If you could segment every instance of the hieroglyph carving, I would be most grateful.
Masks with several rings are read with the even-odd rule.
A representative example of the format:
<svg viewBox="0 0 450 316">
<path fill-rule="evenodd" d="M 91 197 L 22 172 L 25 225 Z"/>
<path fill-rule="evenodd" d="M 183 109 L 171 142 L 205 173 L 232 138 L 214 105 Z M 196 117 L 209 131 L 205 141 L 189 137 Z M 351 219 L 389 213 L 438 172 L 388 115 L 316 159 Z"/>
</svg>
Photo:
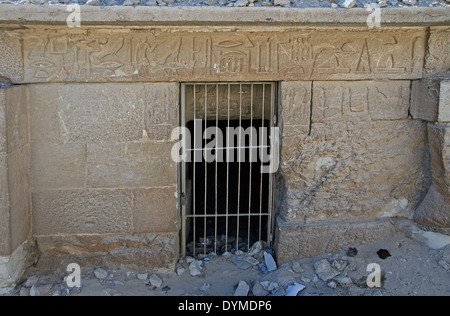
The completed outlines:
<svg viewBox="0 0 450 316">
<path fill-rule="evenodd" d="M 335 30 L 320 29 L 283 32 L 222 32 L 218 31 L 202 32 L 165 32 L 157 30 L 95 30 L 70 32 L 54 30 L 42 30 L 23 33 L 25 80 L 29 82 L 64 81 L 160 81 L 175 80 L 179 81 L 212 80 L 352 80 L 375 79 L 413 79 L 421 77 L 425 48 L 425 31 L 421 29 L 405 29 L 393 31 L 368 32 L 367 30 Z"/>
</svg>

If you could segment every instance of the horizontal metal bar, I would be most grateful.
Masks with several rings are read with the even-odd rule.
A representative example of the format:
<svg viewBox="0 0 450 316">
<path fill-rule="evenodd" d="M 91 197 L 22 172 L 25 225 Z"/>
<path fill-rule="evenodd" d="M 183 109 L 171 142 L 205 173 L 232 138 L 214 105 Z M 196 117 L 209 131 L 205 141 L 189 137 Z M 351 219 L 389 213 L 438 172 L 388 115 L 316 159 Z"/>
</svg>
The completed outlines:
<svg viewBox="0 0 450 316">
<path fill-rule="evenodd" d="M 187 218 L 205 218 L 224 217 L 233 217 L 254 216 L 267 216 L 271 214 L 269 213 L 241 213 L 237 214 L 237 213 L 232 214 L 228 213 L 230 214 L 216 214 L 218 215 L 212 214 L 200 214 L 190 215 L 186 215 Z"/>
<path fill-rule="evenodd" d="M 224 85 L 228 86 L 235 85 L 273 85 L 276 83 L 274 82 L 197 82 L 193 83 L 184 83 L 185 86 L 194 86 L 211 85 L 209 86 Z"/>
<path fill-rule="evenodd" d="M 217 150 L 221 150 L 240 149 L 260 149 L 265 148 L 269 148 L 273 147 L 268 145 L 265 145 L 261 146 L 249 146 L 243 147 L 245 146 L 239 147 L 229 147 L 211 148 L 199 148 L 189 149 L 185 149 L 186 152 L 197 151 Z"/>
</svg>

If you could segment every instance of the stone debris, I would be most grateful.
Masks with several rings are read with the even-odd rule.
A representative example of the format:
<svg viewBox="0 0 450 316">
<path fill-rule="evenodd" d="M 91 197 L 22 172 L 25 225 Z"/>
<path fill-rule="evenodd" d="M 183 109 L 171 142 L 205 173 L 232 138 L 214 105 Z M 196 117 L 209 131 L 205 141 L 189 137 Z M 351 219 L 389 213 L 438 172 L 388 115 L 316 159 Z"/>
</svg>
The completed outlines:
<svg viewBox="0 0 450 316">
<path fill-rule="evenodd" d="M 234 294 L 234 296 L 247 296 L 249 292 L 250 288 L 246 281 L 240 281 L 238 285 Z"/>
<path fill-rule="evenodd" d="M 275 293 L 278 289 L 279 287 L 278 283 L 270 281 L 263 281 L 259 283 L 261 284 L 261 286 L 268 292 Z"/>
<path fill-rule="evenodd" d="M 291 268 L 291 270 L 295 273 L 303 273 L 305 271 L 303 267 L 301 266 L 299 262 L 293 262 Z"/>
<path fill-rule="evenodd" d="M 184 271 L 185 273 L 185 268 L 181 267 L 178 267 L 176 271 L 177 275 L 179 276 L 183 275 Z"/>
<path fill-rule="evenodd" d="M 346 8 L 363 7 L 368 3 L 363 1 L 358 3 L 356 0 L 341 0 L 336 3 L 336 0 L 313 1 L 293 0 L 264 0 L 260 1 L 254 0 L 146 0 L 79 0 L 81 1 L 73 0 L 0 0 L 0 4 L 17 4 L 48 5 L 62 4 L 67 5 L 75 3 L 88 6 L 179 6 L 202 6 L 243 7 L 265 7 L 269 6 L 280 7 L 291 7 L 306 8 L 311 7 Z M 434 0 L 378 0 L 379 7 L 400 7 L 405 5 L 410 6 L 430 7 L 441 6 L 448 6 L 449 0 L 444 0 L 440 1 Z"/>
<path fill-rule="evenodd" d="M 291 1 L 289 0 L 274 0 L 274 5 L 277 6 L 285 6 L 290 5 Z"/>
<path fill-rule="evenodd" d="M 342 0 L 338 2 L 339 6 L 343 7 L 344 8 L 348 8 L 346 9 L 352 8 L 356 6 L 357 6 L 357 4 L 356 0 Z"/>
<path fill-rule="evenodd" d="M 208 291 L 208 290 L 210 287 L 211 286 L 210 283 L 205 283 L 200 287 L 200 291 L 204 292 Z"/>
<path fill-rule="evenodd" d="M 101 280 L 105 280 L 107 278 L 108 274 L 109 273 L 105 270 L 101 268 L 97 268 L 94 270 L 94 274 L 97 279 Z"/>
<path fill-rule="evenodd" d="M 30 290 L 30 296 L 45 296 L 49 293 L 53 286 L 52 284 L 36 284 L 32 286 Z"/>
<path fill-rule="evenodd" d="M 271 292 L 264 288 L 260 282 L 255 282 L 255 283 L 252 288 L 252 292 L 254 296 L 266 296 Z"/>
<path fill-rule="evenodd" d="M 321 280 L 325 282 L 329 281 L 340 274 L 340 272 L 333 268 L 329 261 L 325 259 L 319 261 L 314 264 L 314 268 L 317 275 Z"/>
<path fill-rule="evenodd" d="M 137 279 L 144 280 L 146 280 L 148 277 L 148 273 L 140 273 L 136 275 Z"/>
<path fill-rule="evenodd" d="M 39 277 L 35 276 L 32 276 L 28 278 L 24 285 L 26 288 L 30 288 L 34 285 L 39 281 Z"/>
<path fill-rule="evenodd" d="M 163 280 L 158 275 L 154 274 L 152 274 L 149 279 L 150 284 L 155 287 L 158 288 L 163 284 Z"/>
<path fill-rule="evenodd" d="M 277 265 L 272 255 L 267 252 L 264 252 L 264 258 L 266 267 L 269 272 L 274 271 L 277 269 Z"/>
<path fill-rule="evenodd" d="M 203 262 L 199 260 L 193 260 L 189 265 L 189 267 L 190 275 L 194 277 L 202 274 L 202 264 Z"/>
</svg>

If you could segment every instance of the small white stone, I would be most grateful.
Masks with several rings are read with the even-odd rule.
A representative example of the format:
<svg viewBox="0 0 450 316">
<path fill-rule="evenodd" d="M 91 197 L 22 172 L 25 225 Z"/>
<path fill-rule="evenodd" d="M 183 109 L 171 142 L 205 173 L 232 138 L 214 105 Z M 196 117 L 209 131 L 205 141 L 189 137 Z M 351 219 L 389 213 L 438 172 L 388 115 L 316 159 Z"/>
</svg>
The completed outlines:
<svg viewBox="0 0 450 316">
<path fill-rule="evenodd" d="M 234 296 L 247 296 L 250 289 L 248 284 L 244 281 L 240 281 L 238 285 L 234 294 Z"/>
<path fill-rule="evenodd" d="M 290 5 L 291 1 L 290 3 L 290 0 L 274 0 L 274 5 L 277 6 L 283 6 Z"/>
<path fill-rule="evenodd" d="M 146 273 L 139 273 L 138 275 L 137 273 L 137 278 L 141 280 L 146 280 L 148 278 L 148 274 Z"/>
<path fill-rule="evenodd" d="M 150 280 L 150 284 L 158 288 L 162 285 L 163 281 L 158 275 L 154 274 L 153 273 L 150 277 L 149 282 Z"/>
<path fill-rule="evenodd" d="M 94 270 L 94 274 L 97 279 L 102 280 L 106 279 L 108 275 L 108 272 L 105 270 L 101 268 L 98 268 Z"/>
</svg>

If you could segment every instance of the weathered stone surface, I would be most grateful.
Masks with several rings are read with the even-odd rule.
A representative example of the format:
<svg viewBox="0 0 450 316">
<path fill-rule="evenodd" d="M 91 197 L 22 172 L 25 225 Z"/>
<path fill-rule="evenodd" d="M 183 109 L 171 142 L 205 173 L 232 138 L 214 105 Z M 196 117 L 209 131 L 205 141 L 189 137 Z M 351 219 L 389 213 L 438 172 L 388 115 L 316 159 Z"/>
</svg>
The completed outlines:
<svg viewBox="0 0 450 316">
<path fill-rule="evenodd" d="M 18 148 L 20 148 L 29 143 L 28 106 L 27 102 L 28 98 L 27 86 L 14 86 L 6 89 L 6 113 L 8 148 L 8 152 L 11 152 Z"/>
<path fill-rule="evenodd" d="M 29 111 L 30 133 L 30 139 L 33 144 L 60 144 L 60 112 L 59 108 L 61 100 L 61 92 L 63 85 L 61 84 L 45 84 L 33 85 L 28 85 L 29 103 L 28 107 Z"/>
<path fill-rule="evenodd" d="M 173 185 L 177 183 L 177 166 L 171 157 L 171 150 L 174 143 L 166 143 L 136 142 L 135 143 L 113 144 L 88 144 L 87 149 L 87 186 L 96 188 L 105 187 L 135 187 L 168 186 Z"/>
<path fill-rule="evenodd" d="M 175 195 L 178 186 L 170 186 L 172 187 L 132 189 L 133 205 L 133 232 L 139 233 L 160 232 L 176 232 L 179 227 L 179 220 L 177 204 L 178 201 Z"/>
<path fill-rule="evenodd" d="M 155 83 L 151 84 L 90 84 L 76 85 L 70 84 L 62 86 L 61 93 L 59 97 L 59 125 L 61 137 L 61 142 L 66 143 L 103 142 L 107 141 L 112 142 L 135 141 L 140 139 L 145 135 L 152 140 L 165 140 L 169 139 L 171 131 L 178 123 L 178 85 L 174 83 Z M 51 112 L 48 118 L 53 124 L 55 114 Z M 58 93 L 58 86 L 54 86 L 56 90 L 54 93 Z M 52 106 L 53 102 L 48 105 Z"/>
<path fill-rule="evenodd" d="M 332 279 L 340 274 L 340 272 L 334 269 L 328 261 L 327 259 L 323 259 L 314 263 L 314 268 L 316 273 L 319 278 L 325 282 L 326 282 Z"/>
<path fill-rule="evenodd" d="M 440 83 L 438 80 L 430 80 L 425 79 L 421 80 L 416 80 L 412 82 L 411 101 L 410 112 L 411 116 L 415 119 L 419 119 L 424 120 L 430 122 L 436 122 L 438 118 L 439 97 Z"/>
<path fill-rule="evenodd" d="M 403 120 L 399 121 L 355 122 L 332 122 L 312 124 L 311 136 L 283 139 L 281 151 L 281 169 L 286 185 L 285 203 L 281 210 L 280 214 L 284 220 L 302 222 L 360 220 L 382 217 L 409 216 L 425 194 L 428 186 L 424 161 L 427 153 L 426 142 L 426 124 L 420 121 Z"/>
<path fill-rule="evenodd" d="M 28 125 L 27 94 L 27 88 L 24 86 L 16 86 L 0 90 L 0 123 L 4 122 L 0 128 L 0 182 L 0 236 L 2 240 L 0 243 L 0 254 L 9 255 L 20 246 L 23 242 L 29 238 L 31 226 L 29 184 L 28 184 L 30 164 L 29 130 Z"/>
<path fill-rule="evenodd" d="M 7 137 L 6 118 L 6 89 L 0 89 L 0 152 L 7 152 Z"/>
<path fill-rule="evenodd" d="M 313 122 L 335 121 L 386 120 L 404 119 L 408 117 L 410 94 L 410 81 L 368 82 L 333 82 L 335 81 L 323 82 L 313 82 L 313 93 L 312 118 Z"/>
<path fill-rule="evenodd" d="M 23 62 L 22 49 L 20 39 L 20 34 L 12 32 L 4 31 L 0 31 L 0 79 L 15 83 L 23 82 Z"/>
<path fill-rule="evenodd" d="M 433 184 L 427 194 L 425 198 L 419 206 L 416 211 L 414 215 L 414 220 L 419 223 L 431 227 L 450 228 L 450 199 L 448 196 L 444 196 L 437 190 L 435 185 Z"/>
<path fill-rule="evenodd" d="M 62 143 L 111 142 L 131 141 L 138 140 L 142 137 L 143 123 L 143 111 L 144 105 L 147 100 L 143 85 L 118 84 L 108 85 L 91 84 L 75 85 L 70 84 L 63 86 L 60 98 L 60 131 Z"/>
<path fill-rule="evenodd" d="M 450 52 L 448 48 L 450 45 L 450 27 L 446 26 L 447 27 L 430 27 L 430 35 L 428 41 L 428 48 L 425 56 L 424 73 L 424 77 L 437 76 L 444 78 L 450 74 Z"/>
<path fill-rule="evenodd" d="M 450 122 L 450 80 L 443 80 L 445 81 L 441 81 L 440 85 L 439 106 L 439 114 L 438 121 L 441 122 Z"/>
<path fill-rule="evenodd" d="M 314 224 L 294 223 L 288 223 L 278 218 L 277 221 L 275 245 L 278 263 L 280 265 L 295 260 L 312 257 L 317 255 L 336 251 L 377 241 L 392 235 L 395 231 L 394 225 L 388 220 L 383 220 L 363 222 L 323 222 Z"/>
<path fill-rule="evenodd" d="M 131 195 L 129 190 L 117 190 L 65 190 L 36 192 L 32 193 L 33 217 L 33 234 L 37 236 L 41 235 L 95 233 L 97 234 L 104 233 L 130 232 L 132 223 L 131 202 Z"/>
<path fill-rule="evenodd" d="M 283 135 L 287 137 L 308 135 L 310 131 L 311 103 L 311 92 L 312 82 L 299 82 L 282 82 L 280 87 L 281 95 L 281 117 L 283 129 Z"/>
<path fill-rule="evenodd" d="M 68 263 L 75 262 L 79 263 L 81 267 L 99 266 L 110 269 L 114 269 L 147 270 L 155 268 L 164 269 L 174 271 L 176 262 L 178 258 L 178 232 L 176 233 L 146 234 L 122 235 L 82 235 L 37 237 L 37 243 L 41 254 L 38 267 L 61 269 L 61 267 L 66 267 Z"/>
<path fill-rule="evenodd" d="M 86 178 L 86 146 L 83 144 L 71 144 L 67 145 L 34 145 L 31 149 L 31 168 L 32 172 L 31 181 L 31 186 L 34 191 L 42 191 L 50 189 L 55 189 L 78 188 L 84 187 Z"/>
<path fill-rule="evenodd" d="M 29 145 L 19 148 L 8 154 L 8 178 L 9 192 L 10 216 L 11 238 L 11 250 L 13 251 L 25 241 L 29 238 L 31 230 L 31 211 L 29 181 L 30 157 L 30 147 Z"/>
<path fill-rule="evenodd" d="M 428 126 L 428 131 L 429 147 L 431 162 L 431 171 L 433 183 L 435 184 L 437 191 L 441 193 L 445 198 L 450 198 L 450 126 L 445 126 L 435 125 L 430 123 Z"/>
<path fill-rule="evenodd" d="M 166 140 L 170 139 L 171 133 L 174 128 L 178 126 L 178 116 L 179 110 L 178 106 L 179 102 L 179 85 L 176 83 L 156 83 L 152 84 L 147 84 L 143 87 L 145 88 L 144 119 L 145 129 L 150 140 Z"/>
<path fill-rule="evenodd" d="M 4 257 L 0 257 L 0 295 L 7 293 L 14 289 L 17 283 L 20 281 L 23 274 L 28 267 L 36 263 L 38 255 L 36 249 L 36 242 L 32 239 L 23 243 L 10 255 Z"/>
<path fill-rule="evenodd" d="M 416 79 L 421 77 L 425 48 L 426 33 L 424 29 L 408 29 L 378 32 L 341 30 L 322 28 L 318 30 L 278 32 L 225 32 L 212 28 L 207 31 L 185 32 L 171 32 L 156 30 L 149 30 L 144 33 L 137 30 L 117 31 L 89 30 L 90 43 L 85 43 L 85 30 L 56 30 L 51 35 L 43 31 L 31 32 L 27 30 L 23 34 L 25 81 L 32 82 L 65 81 L 65 82 L 146 81 L 250 80 L 331 80 L 388 79 Z M 405 51 L 410 54 L 405 57 Z"/>
</svg>

